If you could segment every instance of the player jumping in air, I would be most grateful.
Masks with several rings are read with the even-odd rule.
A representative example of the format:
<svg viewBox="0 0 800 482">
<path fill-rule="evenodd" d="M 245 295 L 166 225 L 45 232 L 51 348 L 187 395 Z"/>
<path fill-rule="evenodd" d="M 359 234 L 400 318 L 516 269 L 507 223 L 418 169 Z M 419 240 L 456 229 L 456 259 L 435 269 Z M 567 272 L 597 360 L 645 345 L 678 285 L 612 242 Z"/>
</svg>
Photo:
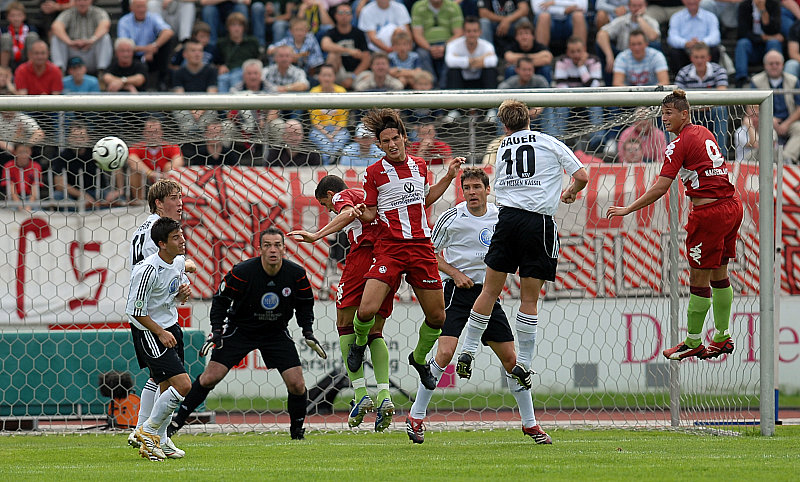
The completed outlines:
<svg viewBox="0 0 800 482">
<path fill-rule="evenodd" d="M 490 191 L 488 175 L 480 168 L 469 168 L 462 172 L 461 183 L 465 201 L 446 211 L 440 216 L 433 230 L 432 239 L 437 255 L 439 269 L 444 275 L 445 282 L 444 289 L 447 316 L 439 338 L 436 356 L 430 361 L 431 373 L 438 380 L 451 360 L 458 344 L 458 338 L 467 322 L 473 303 L 480 293 L 485 275 L 485 266 L 483 259 L 489 247 L 491 237 L 498 219 L 498 209 L 495 204 L 486 202 Z M 490 346 L 500 360 L 508 375 L 507 384 L 517 402 L 522 420 L 524 433 L 533 437 L 537 443 L 550 444 L 551 439 L 536 422 L 530 389 L 523 386 L 509 375 L 517 368 L 513 334 L 505 314 L 499 302 L 495 300 L 487 328 L 482 339 L 484 344 Z M 433 391 L 420 384 L 417 395 L 406 420 L 407 434 L 414 443 L 424 443 L 424 428 L 423 423 Z"/>
<path fill-rule="evenodd" d="M 343 229 L 347 232 L 350 248 L 346 258 L 346 263 L 337 290 L 337 328 L 342 355 L 345 360 L 356 337 L 353 326 L 354 315 L 360 303 L 366 281 L 363 275 L 368 270 L 373 259 L 373 249 L 378 237 L 380 228 L 377 219 L 370 223 L 362 223 L 358 218 L 364 208 L 365 192 L 361 189 L 348 189 L 344 180 L 334 175 L 327 175 L 320 180 L 315 191 L 315 197 L 322 206 L 338 214 L 328 224 L 314 233 L 302 230 L 293 231 L 287 234 L 305 242 L 313 243 Z M 369 332 L 368 342 L 378 390 L 377 398 L 386 409 L 391 403 L 389 388 L 389 351 L 382 334 L 382 329 L 393 308 L 393 295 L 398 286 L 393 286 L 378 310 L 375 323 Z M 366 413 L 375 409 L 374 401 L 368 396 L 363 366 L 354 372 L 347 370 L 348 376 L 355 390 L 355 398 L 352 402 L 348 422 L 351 427 L 360 425 Z M 391 422 L 391 418 L 378 411 L 375 422 L 375 431 L 384 431 Z"/>
<path fill-rule="evenodd" d="M 624 216 L 652 204 L 665 194 L 676 177 L 680 175 L 692 204 L 687 224 L 686 251 L 690 268 L 690 297 L 688 307 L 688 335 L 684 341 L 664 351 L 663 355 L 668 359 L 679 360 L 694 356 L 706 359 L 733 352 L 734 346 L 728 330 L 733 298 L 733 292 L 728 275 L 728 261 L 735 256 L 737 234 L 743 218 L 742 205 L 728 176 L 728 168 L 714 136 L 707 128 L 691 123 L 690 105 L 683 90 L 675 90 L 662 100 L 662 120 L 667 130 L 678 136 L 666 147 L 664 164 L 656 183 L 641 196 L 628 206 L 613 206 L 608 209 L 607 217 Z M 702 342 L 702 331 L 707 312 L 712 306 L 716 332 L 706 348 Z"/>
<path fill-rule="evenodd" d="M 461 378 L 470 378 L 472 371 L 472 363 L 480 341 L 490 321 L 494 307 L 509 274 L 519 270 L 520 282 L 520 307 L 516 317 L 516 336 L 519 346 L 517 365 L 509 373 L 525 389 L 531 388 L 531 363 L 538 325 L 538 298 L 545 281 L 554 281 L 559 253 L 558 230 L 553 218 L 561 202 L 571 204 L 588 182 L 588 174 L 573 152 L 560 141 L 546 134 L 530 130 L 530 110 L 522 101 L 506 100 L 498 108 L 498 118 L 503 124 L 506 135 L 497 151 L 495 188 L 496 202 L 500 207 L 497 224 L 485 259 L 486 269 L 484 285 L 469 314 L 463 343 L 456 370 Z M 538 443 L 548 443 L 549 437 L 544 432 L 524 431 Z M 572 181 L 562 193 L 563 171 L 572 176 Z"/>
<path fill-rule="evenodd" d="M 366 282 L 362 298 L 354 320 L 355 342 L 351 347 L 347 359 L 348 370 L 356 372 L 362 365 L 370 331 L 375 322 L 375 317 L 387 296 L 397 286 L 402 275 L 412 287 L 425 316 L 414 351 L 409 354 L 409 362 L 417 371 L 424 386 L 434 390 L 436 382 L 425 359 L 439 336 L 445 319 L 444 299 L 425 209 L 442 196 L 458 173 L 464 158 L 458 157 L 449 161 L 447 174 L 433 186 L 429 186 L 427 165 L 423 159 L 408 155 L 406 151 L 407 133 L 399 114 L 393 109 L 376 109 L 368 112 L 362 120 L 367 128 L 374 134 L 385 156 L 367 168 L 364 183 L 366 195 L 364 211 L 360 218 L 364 223 L 379 219 L 381 230 L 379 241 L 374 249 L 374 260 L 365 276 Z M 394 408 L 390 400 L 384 400 L 377 411 L 391 418 Z"/>
</svg>

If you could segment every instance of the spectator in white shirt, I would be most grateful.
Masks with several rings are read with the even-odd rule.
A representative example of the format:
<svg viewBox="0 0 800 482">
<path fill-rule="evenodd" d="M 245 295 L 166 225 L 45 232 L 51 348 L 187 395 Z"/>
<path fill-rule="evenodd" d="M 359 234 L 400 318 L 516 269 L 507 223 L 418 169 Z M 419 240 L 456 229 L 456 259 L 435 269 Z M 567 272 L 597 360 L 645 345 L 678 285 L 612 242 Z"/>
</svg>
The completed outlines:
<svg viewBox="0 0 800 482">
<path fill-rule="evenodd" d="M 497 70 L 498 58 L 492 44 L 480 38 L 481 34 L 481 29 L 478 17 L 466 17 L 464 23 L 464 36 L 449 42 L 446 47 L 445 62 L 448 68 L 447 89 L 463 89 L 467 88 L 480 89 L 494 89 L 497 85 Z"/>
</svg>

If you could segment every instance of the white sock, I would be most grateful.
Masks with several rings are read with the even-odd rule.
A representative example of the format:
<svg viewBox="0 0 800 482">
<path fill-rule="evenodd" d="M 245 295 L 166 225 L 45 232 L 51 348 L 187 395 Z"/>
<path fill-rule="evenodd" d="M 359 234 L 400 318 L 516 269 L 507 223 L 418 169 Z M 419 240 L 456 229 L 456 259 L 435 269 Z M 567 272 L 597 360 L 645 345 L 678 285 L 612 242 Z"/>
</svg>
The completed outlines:
<svg viewBox="0 0 800 482">
<path fill-rule="evenodd" d="M 366 387 L 366 381 L 364 377 L 362 377 L 352 380 L 351 381 L 351 385 L 352 384 L 354 388 L 362 388 Z"/>
<path fill-rule="evenodd" d="M 409 416 L 415 419 L 425 419 L 427 412 L 427 408 L 432 397 L 433 391 L 428 389 L 420 382 L 415 400 L 409 412 Z M 430 368 L 432 373 L 438 384 L 440 378 L 444 372 L 444 369 L 440 367 L 433 358 L 430 362 Z"/>
<path fill-rule="evenodd" d="M 538 322 L 538 316 L 524 313 L 518 311 L 516 319 L 516 332 L 519 348 L 519 352 L 517 358 L 517 362 L 530 371 L 536 337 Z"/>
<path fill-rule="evenodd" d="M 507 375 L 507 384 L 510 391 L 516 400 L 520 414 L 521 420 L 524 427 L 531 427 L 537 424 L 532 401 L 531 390 L 520 386 L 517 381 Z"/>
<path fill-rule="evenodd" d="M 136 428 L 141 428 L 144 423 L 149 417 L 154 403 L 157 396 L 158 385 L 154 381 L 153 379 L 148 379 L 140 395 L 140 402 Z"/>
<path fill-rule="evenodd" d="M 464 332 L 464 338 L 462 346 L 462 352 L 467 352 L 474 355 L 477 351 L 482 336 L 485 331 L 491 315 L 483 315 L 471 310 L 469 316 Z"/>
<path fill-rule="evenodd" d="M 166 391 L 159 396 L 156 400 L 152 410 L 150 418 L 143 424 L 143 431 L 153 434 L 158 434 L 161 430 L 162 425 L 166 426 L 165 422 L 184 399 L 174 387 L 170 386 Z"/>
</svg>

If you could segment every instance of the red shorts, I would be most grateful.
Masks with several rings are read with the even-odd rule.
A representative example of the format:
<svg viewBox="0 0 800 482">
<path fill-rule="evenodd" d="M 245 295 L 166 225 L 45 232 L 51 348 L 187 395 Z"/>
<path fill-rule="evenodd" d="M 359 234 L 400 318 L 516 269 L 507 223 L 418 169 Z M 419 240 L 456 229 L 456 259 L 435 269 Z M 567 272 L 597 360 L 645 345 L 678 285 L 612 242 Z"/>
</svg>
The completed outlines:
<svg viewBox="0 0 800 482">
<path fill-rule="evenodd" d="M 365 276 L 373 261 L 373 245 L 359 245 L 355 250 L 350 251 L 347 256 L 344 269 L 337 289 L 336 308 L 341 309 L 351 307 L 359 307 L 366 282 Z M 377 314 L 385 319 L 392 314 L 394 295 L 400 284 L 392 286 L 391 290 L 384 300 Z"/>
<path fill-rule="evenodd" d="M 693 206 L 688 218 L 687 226 L 686 253 L 690 268 L 711 269 L 718 268 L 735 256 L 737 234 L 743 218 L 743 210 L 741 202 L 737 196 L 722 199 L 700 206 Z"/>
<path fill-rule="evenodd" d="M 381 240 L 374 251 L 375 260 L 365 277 L 379 280 L 393 286 L 398 286 L 402 275 L 406 275 L 406 281 L 414 288 L 442 290 L 443 287 L 438 269 L 438 264 L 431 241 L 428 239 L 416 241 L 405 241 Z"/>
</svg>

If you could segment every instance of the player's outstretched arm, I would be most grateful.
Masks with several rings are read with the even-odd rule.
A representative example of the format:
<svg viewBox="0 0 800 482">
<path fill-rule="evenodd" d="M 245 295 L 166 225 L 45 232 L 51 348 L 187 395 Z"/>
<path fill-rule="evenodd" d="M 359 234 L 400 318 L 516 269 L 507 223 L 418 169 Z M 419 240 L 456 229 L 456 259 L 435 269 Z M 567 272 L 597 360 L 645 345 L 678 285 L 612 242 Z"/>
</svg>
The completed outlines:
<svg viewBox="0 0 800 482">
<path fill-rule="evenodd" d="M 290 231 L 287 235 L 294 237 L 296 240 L 309 243 L 313 243 L 333 233 L 340 231 L 358 217 L 362 210 L 353 206 L 346 206 L 339 214 L 321 229 L 314 233 L 303 230 Z"/>
<path fill-rule="evenodd" d="M 607 218 L 611 218 L 615 216 L 624 216 L 643 208 L 653 203 L 662 197 L 668 190 L 673 181 L 671 178 L 660 176 L 654 185 L 649 189 L 640 197 L 631 204 L 625 207 L 619 206 L 613 206 L 608 209 L 606 214 Z"/>
<path fill-rule="evenodd" d="M 463 163 L 466 162 L 466 158 L 462 157 L 455 157 L 449 161 L 447 174 L 439 181 L 431 187 L 425 199 L 425 207 L 427 208 L 439 199 L 446 191 L 449 187 L 452 181 L 457 177 Z"/>
<path fill-rule="evenodd" d="M 572 174 L 572 180 L 570 184 L 562 194 L 561 201 L 568 205 L 575 202 L 578 193 L 585 188 L 589 181 L 588 173 L 585 168 L 581 168 Z"/>
</svg>

